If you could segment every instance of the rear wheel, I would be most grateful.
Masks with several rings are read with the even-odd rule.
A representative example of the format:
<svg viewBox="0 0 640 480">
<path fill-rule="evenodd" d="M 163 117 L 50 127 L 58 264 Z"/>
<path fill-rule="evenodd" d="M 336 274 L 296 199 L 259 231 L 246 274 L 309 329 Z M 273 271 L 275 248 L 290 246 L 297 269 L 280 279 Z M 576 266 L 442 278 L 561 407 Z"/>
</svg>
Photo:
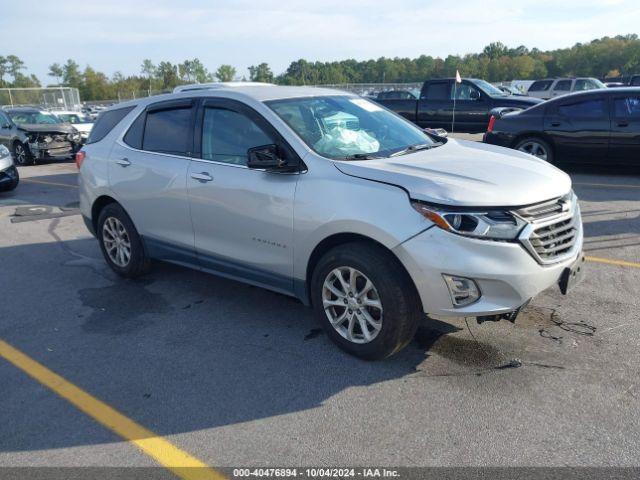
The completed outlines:
<svg viewBox="0 0 640 480">
<path fill-rule="evenodd" d="M 515 149 L 527 153 L 547 162 L 552 163 L 554 162 L 554 157 L 552 149 L 546 141 L 536 137 L 529 137 L 521 140 L 516 144 Z"/>
<path fill-rule="evenodd" d="M 410 342 L 414 335 L 422 314 L 419 298 L 412 282 L 395 257 L 383 248 L 363 242 L 356 242 L 336 247 L 325 254 L 318 263 L 313 274 L 311 284 L 312 302 L 316 318 L 322 325 L 331 339 L 341 348 L 351 354 L 369 360 L 386 358 L 399 351 Z"/>
<path fill-rule="evenodd" d="M 30 152 L 27 146 L 19 141 L 14 144 L 14 151 L 13 153 L 16 164 L 22 166 L 28 165 L 34 163 L 33 157 Z"/>
<path fill-rule="evenodd" d="M 132 221 L 122 207 L 116 203 L 111 203 L 104 207 L 100 213 L 96 232 L 105 260 L 114 271 L 123 277 L 134 278 L 144 274 L 149 270 L 150 262 L 144 250 L 142 241 Z"/>
</svg>

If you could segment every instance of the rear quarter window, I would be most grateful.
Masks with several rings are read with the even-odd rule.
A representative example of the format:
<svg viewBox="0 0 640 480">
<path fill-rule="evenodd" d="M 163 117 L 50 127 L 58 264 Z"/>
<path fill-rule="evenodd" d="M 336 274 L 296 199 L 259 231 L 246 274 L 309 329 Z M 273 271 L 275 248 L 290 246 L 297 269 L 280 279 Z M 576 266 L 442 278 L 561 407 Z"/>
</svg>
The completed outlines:
<svg viewBox="0 0 640 480">
<path fill-rule="evenodd" d="M 127 107 L 103 112 L 98 118 L 91 130 L 91 132 L 87 140 L 87 144 L 99 142 L 112 131 L 115 126 L 128 114 L 136 107 L 131 105 L 131 107 Z"/>
</svg>

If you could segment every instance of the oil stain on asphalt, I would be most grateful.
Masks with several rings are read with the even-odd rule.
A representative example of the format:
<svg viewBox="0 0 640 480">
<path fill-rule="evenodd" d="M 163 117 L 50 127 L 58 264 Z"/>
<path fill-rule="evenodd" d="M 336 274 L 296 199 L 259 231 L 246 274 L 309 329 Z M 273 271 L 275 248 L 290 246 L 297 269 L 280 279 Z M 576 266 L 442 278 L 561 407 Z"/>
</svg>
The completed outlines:
<svg viewBox="0 0 640 480">
<path fill-rule="evenodd" d="M 79 290 L 78 294 L 83 305 L 94 309 L 88 317 L 82 327 L 85 332 L 92 333 L 114 335 L 130 334 L 150 326 L 155 322 L 152 315 L 146 314 L 160 314 L 168 312 L 171 308 L 161 294 L 149 292 L 146 287 L 153 281 L 142 279 L 136 280 L 119 280 L 111 286 L 98 288 L 88 288 Z"/>
</svg>

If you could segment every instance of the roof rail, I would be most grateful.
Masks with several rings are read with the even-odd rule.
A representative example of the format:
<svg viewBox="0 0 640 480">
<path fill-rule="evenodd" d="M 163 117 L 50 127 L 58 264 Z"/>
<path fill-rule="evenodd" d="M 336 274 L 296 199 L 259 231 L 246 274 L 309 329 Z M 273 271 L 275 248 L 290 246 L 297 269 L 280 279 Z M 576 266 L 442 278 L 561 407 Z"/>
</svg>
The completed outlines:
<svg viewBox="0 0 640 480">
<path fill-rule="evenodd" d="M 193 91 L 215 89 L 228 88 L 249 86 L 276 86 L 272 83 L 254 82 L 212 82 L 210 83 L 198 83 L 194 84 L 182 85 L 178 86 L 173 89 L 173 93 L 178 93 L 180 92 Z"/>
</svg>

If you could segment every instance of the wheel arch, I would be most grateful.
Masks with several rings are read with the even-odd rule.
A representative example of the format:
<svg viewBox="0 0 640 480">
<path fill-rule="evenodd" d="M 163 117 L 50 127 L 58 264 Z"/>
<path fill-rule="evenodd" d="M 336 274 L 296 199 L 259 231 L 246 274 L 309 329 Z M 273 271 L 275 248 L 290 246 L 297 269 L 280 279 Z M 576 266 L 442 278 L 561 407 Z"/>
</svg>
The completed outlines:
<svg viewBox="0 0 640 480">
<path fill-rule="evenodd" d="M 119 205 L 123 208 L 121 204 L 116 200 L 112 197 L 108 195 L 101 195 L 95 199 L 92 205 L 91 210 L 91 223 L 95 232 L 97 232 L 97 224 L 100 213 L 106 206 L 110 204 L 115 203 Z"/>
<path fill-rule="evenodd" d="M 555 155 L 555 146 L 550 136 L 543 132 L 537 131 L 526 131 L 518 134 L 514 139 L 511 144 L 510 148 L 515 149 L 518 144 L 525 139 L 529 138 L 533 138 L 542 140 L 549 145 L 551 149 L 553 154 Z"/>
<path fill-rule="evenodd" d="M 310 254 L 307 264 L 304 286 L 298 294 L 305 305 L 311 305 L 311 295 L 310 288 L 312 275 L 320 259 L 330 250 L 338 246 L 356 242 L 369 244 L 383 250 L 391 255 L 401 268 L 415 290 L 418 300 L 422 303 L 418 293 L 417 288 L 410 274 L 402 262 L 390 248 L 372 238 L 362 234 L 350 232 L 342 232 L 330 235 L 319 242 Z"/>
</svg>

